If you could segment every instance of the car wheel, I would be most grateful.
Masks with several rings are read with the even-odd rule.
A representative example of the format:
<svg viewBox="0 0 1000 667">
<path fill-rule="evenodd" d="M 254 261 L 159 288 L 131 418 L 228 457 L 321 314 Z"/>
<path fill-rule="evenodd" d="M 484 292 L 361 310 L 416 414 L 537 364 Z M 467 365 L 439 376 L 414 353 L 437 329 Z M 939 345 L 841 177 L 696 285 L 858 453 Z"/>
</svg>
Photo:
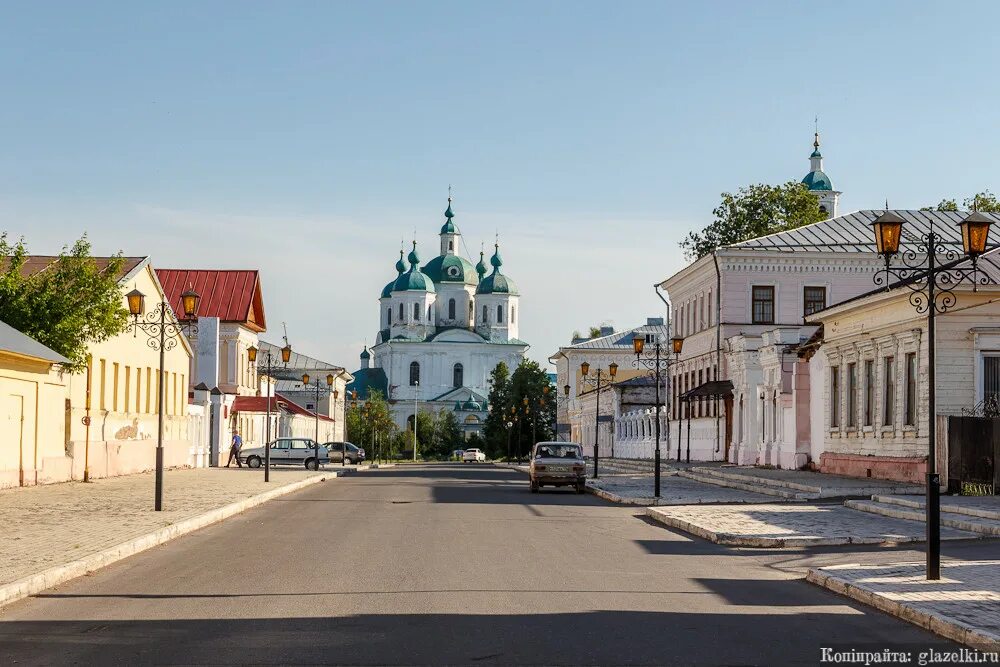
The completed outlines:
<svg viewBox="0 0 1000 667">
<path fill-rule="evenodd" d="M 256 456 L 251 456 L 246 459 L 246 463 L 249 468 L 260 468 L 262 463 L 260 457 Z"/>
<path fill-rule="evenodd" d="M 540 485 L 536 482 L 531 480 L 530 485 L 530 489 L 531 493 L 538 493 L 540 488 Z"/>
<path fill-rule="evenodd" d="M 305 461 L 305 468 L 308 470 L 318 470 L 318 464 L 317 460 L 313 458 L 310 458 Z"/>
<path fill-rule="evenodd" d="M 578 482 L 576 485 L 576 492 L 579 494 L 584 494 L 586 490 L 586 483 L 584 482 Z"/>
</svg>

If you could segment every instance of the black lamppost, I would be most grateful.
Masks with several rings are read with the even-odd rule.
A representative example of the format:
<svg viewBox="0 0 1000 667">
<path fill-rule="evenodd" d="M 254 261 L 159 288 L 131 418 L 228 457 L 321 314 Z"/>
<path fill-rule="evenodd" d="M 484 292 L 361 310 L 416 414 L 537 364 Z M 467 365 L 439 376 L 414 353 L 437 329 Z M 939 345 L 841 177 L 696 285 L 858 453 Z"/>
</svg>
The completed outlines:
<svg viewBox="0 0 1000 667">
<path fill-rule="evenodd" d="M 644 350 L 645 339 L 639 335 L 633 338 L 633 348 L 636 355 L 635 368 L 642 366 L 646 368 L 650 377 L 654 379 L 655 385 L 655 448 L 654 481 L 654 497 L 659 498 L 661 494 L 661 479 L 660 464 L 661 460 L 660 439 L 661 434 L 660 419 L 661 402 L 660 397 L 661 373 L 668 368 L 669 362 L 667 358 L 661 358 L 661 337 L 657 334 L 654 345 L 655 355 L 652 357 L 645 357 L 641 356 Z M 683 343 L 683 338 L 674 338 L 671 342 L 678 352 Z"/>
<path fill-rule="evenodd" d="M 679 377 L 677 383 L 678 390 L 677 392 L 678 398 L 677 405 L 678 441 L 676 461 L 681 462 L 681 427 L 683 420 L 682 407 L 679 398 L 680 394 L 679 390 L 681 386 Z M 684 338 L 676 336 L 671 339 L 671 344 L 674 355 L 674 363 L 676 366 L 679 362 L 679 357 L 682 351 Z"/>
<path fill-rule="evenodd" d="M 599 435 L 600 413 L 600 395 L 602 390 L 611 386 L 617 373 L 618 365 L 612 362 L 606 372 L 599 368 L 594 376 L 590 376 L 590 366 L 589 362 L 582 362 L 581 367 L 581 381 L 585 384 L 594 388 L 596 392 L 595 425 L 594 456 L 594 470 L 593 477 L 598 479 L 599 461 Z"/>
<path fill-rule="evenodd" d="M 564 399 L 564 406 L 566 413 L 567 422 L 567 426 L 569 426 L 569 402 L 570 384 L 563 385 Z M 557 431 L 558 429 L 558 418 L 557 420 Z M 567 441 L 569 441 L 569 437 L 567 436 Z M 559 439 L 557 436 L 557 440 Z"/>
<path fill-rule="evenodd" d="M 928 340 L 928 452 L 926 483 L 926 579 L 934 580 L 940 579 L 940 476 L 936 469 L 935 314 L 944 314 L 958 302 L 953 290 L 960 283 L 967 282 L 975 286 L 989 283 L 987 275 L 978 275 L 977 264 L 979 256 L 986 252 L 992 219 L 974 210 L 959 223 L 964 255 L 933 231 L 933 222 L 930 232 L 921 236 L 919 246 L 899 254 L 899 247 L 904 219 L 887 209 L 872 223 L 877 253 L 884 257 L 885 267 L 874 275 L 875 284 L 885 286 L 886 290 L 904 285 L 911 290 L 909 301 L 918 314 L 927 314 Z M 902 263 L 892 266 L 892 259 L 898 254 Z M 890 278 L 896 278 L 898 282 L 890 284 Z M 967 261 L 971 263 L 967 266 L 960 266 Z"/>
<path fill-rule="evenodd" d="M 269 483 L 271 436 L 271 416 L 272 390 L 267 388 L 267 399 L 264 453 L 264 481 Z M 264 358 L 265 364 L 263 368 L 257 367 L 256 362 L 259 351 L 257 347 L 252 346 L 247 350 L 249 363 L 254 364 L 258 374 L 258 389 L 260 384 L 260 375 L 273 379 L 273 371 L 277 368 L 274 364 L 274 359 L 270 347 L 266 350 Z M 286 368 L 290 358 L 291 348 L 286 339 L 286 345 L 280 351 L 282 366 Z"/>
<path fill-rule="evenodd" d="M 508 463 L 510 460 L 510 456 L 511 434 L 513 425 L 513 421 L 507 420 L 506 425 L 508 431 L 507 446 L 507 455 L 506 459 Z"/>
<path fill-rule="evenodd" d="M 326 377 L 327 388 L 322 387 L 318 378 L 314 381 L 315 391 L 314 416 L 315 426 L 314 451 L 314 465 L 313 470 L 318 470 L 320 464 L 318 448 L 319 423 L 319 401 L 321 390 L 326 392 L 331 393 L 335 378 L 334 374 L 328 374 Z M 308 373 L 302 375 L 303 386 L 308 387 L 311 379 Z M 346 444 L 343 454 L 346 458 Z"/>
<path fill-rule="evenodd" d="M 154 507 L 155 511 L 162 511 L 163 459 L 164 408 L 165 380 L 165 351 L 175 347 L 179 338 L 187 333 L 197 333 L 198 329 L 195 323 L 200 296 L 190 288 L 181 294 L 181 302 L 183 310 L 183 320 L 168 318 L 168 310 L 173 313 L 168 301 L 161 301 L 150 312 L 145 312 L 145 295 L 136 288 L 126 295 L 130 315 L 134 319 L 125 329 L 133 332 L 134 338 L 140 330 L 148 337 L 147 346 L 159 351 L 159 366 L 157 403 L 158 423 L 157 443 L 155 453 L 155 492 Z"/>
</svg>

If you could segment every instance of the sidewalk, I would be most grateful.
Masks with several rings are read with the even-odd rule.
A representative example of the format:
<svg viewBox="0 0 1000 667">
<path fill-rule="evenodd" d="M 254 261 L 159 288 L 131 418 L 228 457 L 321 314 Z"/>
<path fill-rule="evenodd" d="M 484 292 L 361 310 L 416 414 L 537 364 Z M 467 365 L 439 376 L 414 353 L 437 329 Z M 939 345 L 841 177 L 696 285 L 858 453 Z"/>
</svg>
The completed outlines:
<svg viewBox="0 0 1000 667">
<path fill-rule="evenodd" d="M 774 548 L 826 545 L 871 544 L 891 545 L 923 541 L 925 537 L 925 525 L 914 521 L 871 515 L 836 504 L 795 503 L 791 504 L 694 506 L 646 509 L 647 516 L 656 521 L 720 544 L 749 547 Z M 948 528 L 942 528 L 941 539 L 971 539 L 982 538 L 979 534 Z"/>
<path fill-rule="evenodd" d="M 675 474 L 661 474 L 661 494 L 659 499 L 654 497 L 654 478 L 651 473 L 643 476 L 604 476 L 596 480 L 588 478 L 587 486 L 594 494 L 616 503 L 646 506 L 655 506 L 745 503 L 763 504 L 788 501 L 784 499 L 747 491 L 694 481 Z"/>
<path fill-rule="evenodd" d="M 940 635 L 983 651 L 1000 651 L 1000 561 L 946 561 L 942 562 L 941 580 L 933 581 L 925 580 L 923 563 L 903 563 L 888 565 L 839 565 L 808 570 L 807 580 L 925 628 Z"/>
<path fill-rule="evenodd" d="M 263 470 L 209 468 L 167 470 L 164 475 L 162 512 L 153 512 L 154 476 L 153 472 L 95 480 L 90 483 L 75 482 L 0 490 L 0 552 L 5 556 L 0 563 L 0 605 L 28 595 L 241 511 L 253 505 L 313 483 L 335 477 L 338 471 L 327 468 L 318 472 L 272 469 L 270 484 L 263 483 Z"/>
</svg>

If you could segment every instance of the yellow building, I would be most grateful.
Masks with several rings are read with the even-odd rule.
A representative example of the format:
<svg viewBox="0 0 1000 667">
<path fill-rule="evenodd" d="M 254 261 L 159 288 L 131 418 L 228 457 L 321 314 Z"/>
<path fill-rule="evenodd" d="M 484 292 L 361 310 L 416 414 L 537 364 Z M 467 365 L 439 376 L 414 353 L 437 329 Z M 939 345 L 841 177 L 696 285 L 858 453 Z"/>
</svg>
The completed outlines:
<svg viewBox="0 0 1000 667">
<path fill-rule="evenodd" d="M 67 361 L 63 356 L 0 321 L 0 488 L 26 486 L 68 478 L 69 467 L 64 448 L 65 423 L 63 417 L 66 390 L 60 366 Z"/>
</svg>

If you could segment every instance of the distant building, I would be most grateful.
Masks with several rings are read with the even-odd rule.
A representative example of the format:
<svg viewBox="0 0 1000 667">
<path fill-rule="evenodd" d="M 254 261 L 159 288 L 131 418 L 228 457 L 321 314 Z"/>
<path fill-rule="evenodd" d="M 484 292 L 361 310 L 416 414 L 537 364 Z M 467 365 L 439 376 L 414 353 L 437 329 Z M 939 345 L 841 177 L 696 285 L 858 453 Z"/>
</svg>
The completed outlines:
<svg viewBox="0 0 1000 667">
<path fill-rule="evenodd" d="M 498 242 L 487 268 L 482 251 L 477 266 L 465 257 L 461 233 L 456 225 L 449 196 L 444 223 L 439 232 L 439 254 L 421 267 L 416 240 L 406 259 L 402 250 L 395 267 L 397 276 L 384 287 L 379 298 L 379 329 L 373 346 L 362 353 L 356 384 L 348 388 L 359 390 L 359 398 L 366 397 L 372 388 L 386 393 L 396 423 L 404 428 L 411 424 L 416 411 L 453 410 L 467 436 L 480 432 L 488 410 L 489 376 L 498 363 L 505 362 L 513 371 L 523 358 L 528 345 L 518 338 L 520 294 L 513 280 L 504 273 Z"/>
</svg>

